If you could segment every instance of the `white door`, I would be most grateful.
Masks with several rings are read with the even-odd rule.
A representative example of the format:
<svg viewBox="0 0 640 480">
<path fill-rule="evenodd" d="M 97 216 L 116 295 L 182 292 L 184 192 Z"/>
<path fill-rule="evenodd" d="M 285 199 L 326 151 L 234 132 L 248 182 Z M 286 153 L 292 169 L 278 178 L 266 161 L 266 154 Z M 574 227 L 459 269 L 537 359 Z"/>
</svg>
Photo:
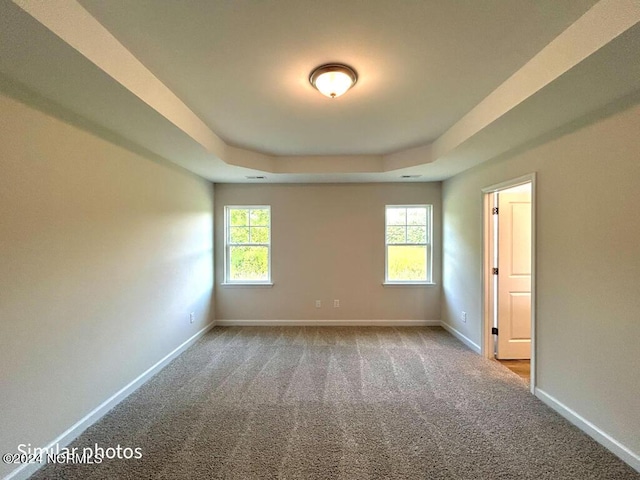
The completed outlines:
<svg viewBox="0 0 640 480">
<path fill-rule="evenodd" d="M 531 192 L 529 184 L 528 192 L 524 187 L 498 192 L 498 307 L 498 334 L 497 359 L 530 359 L 531 355 L 531 223 Z"/>
</svg>

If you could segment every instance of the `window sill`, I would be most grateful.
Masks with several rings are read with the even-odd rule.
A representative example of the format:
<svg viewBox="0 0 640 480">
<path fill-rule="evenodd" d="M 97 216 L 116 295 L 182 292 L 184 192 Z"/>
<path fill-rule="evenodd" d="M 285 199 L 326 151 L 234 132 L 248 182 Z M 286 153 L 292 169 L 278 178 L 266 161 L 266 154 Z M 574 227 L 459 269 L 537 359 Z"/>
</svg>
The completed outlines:
<svg viewBox="0 0 640 480">
<path fill-rule="evenodd" d="M 407 287 L 407 286 L 411 287 L 412 286 L 421 287 L 428 286 L 426 287 L 432 286 L 436 286 L 437 284 L 433 282 L 384 282 L 382 285 L 385 287 Z"/>
<path fill-rule="evenodd" d="M 232 282 L 230 283 L 224 282 L 219 285 L 225 287 L 261 287 L 268 288 L 273 287 L 274 284 L 270 282 Z"/>
</svg>

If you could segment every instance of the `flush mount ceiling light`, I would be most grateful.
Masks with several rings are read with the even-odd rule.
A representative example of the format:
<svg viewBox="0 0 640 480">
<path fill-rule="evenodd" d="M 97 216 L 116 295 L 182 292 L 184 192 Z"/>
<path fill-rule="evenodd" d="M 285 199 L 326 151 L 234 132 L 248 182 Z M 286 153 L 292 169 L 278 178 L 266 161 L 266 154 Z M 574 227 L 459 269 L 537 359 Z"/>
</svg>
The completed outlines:
<svg viewBox="0 0 640 480">
<path fill-rule="evenodd" d="M 310 73 L 309 82 L 321 93 L 327 97 L 334 98 L 341 96 L 357 82 L 357 74 L 351 67 L 341 64 L 326 64 L 318 67 Z"/>
</svg>

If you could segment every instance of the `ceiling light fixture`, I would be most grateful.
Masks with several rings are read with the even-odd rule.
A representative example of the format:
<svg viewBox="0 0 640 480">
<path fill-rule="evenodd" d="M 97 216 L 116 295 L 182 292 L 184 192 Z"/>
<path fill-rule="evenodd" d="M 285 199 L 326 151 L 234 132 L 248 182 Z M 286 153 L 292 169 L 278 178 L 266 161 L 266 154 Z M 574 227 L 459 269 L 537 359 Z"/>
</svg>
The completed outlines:
<svg viewBox="0 0 640 480">
<path fill-rule="evenodd" d="M 357 73 L 351 67 L 341 64 L 326 64 L 318 67 L 310 73 L 309 82 L 321 93 L 327 97 L 334 98 L 341 96 L 353 86 L 357 81 Z"/>
</svg>

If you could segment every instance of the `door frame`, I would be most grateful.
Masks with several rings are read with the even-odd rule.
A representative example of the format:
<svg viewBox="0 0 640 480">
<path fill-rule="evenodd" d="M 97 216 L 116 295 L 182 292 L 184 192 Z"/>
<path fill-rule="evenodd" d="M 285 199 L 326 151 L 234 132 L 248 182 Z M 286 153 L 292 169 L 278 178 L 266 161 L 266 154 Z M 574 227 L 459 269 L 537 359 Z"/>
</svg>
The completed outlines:
<svg viewBox="0 0 640 480">
<path fill-rule="evenodd" d="M 527 183 L 531 184 L 531 284 L 531 350 L 530 373 L 530 391 L 534 394 L 536 385 L 536 359 L 537 355 L 536 328 L 536 219 L 536 172 L 486 187 L 482 189 L 483 208 L 483 259 L 482 296 L 482 335 L 481 354 L 486 358 L 494 358 L 494 340 L 491 330 L 493 323 L 494 305 L 492 299 L 494 294 L 492 269 L 494 257 L 493 249 L 494 241 L 494 235 L 492 223 L 493 217 L 492 210 L 494 206 L 494 193 Z"/>
</svg>

